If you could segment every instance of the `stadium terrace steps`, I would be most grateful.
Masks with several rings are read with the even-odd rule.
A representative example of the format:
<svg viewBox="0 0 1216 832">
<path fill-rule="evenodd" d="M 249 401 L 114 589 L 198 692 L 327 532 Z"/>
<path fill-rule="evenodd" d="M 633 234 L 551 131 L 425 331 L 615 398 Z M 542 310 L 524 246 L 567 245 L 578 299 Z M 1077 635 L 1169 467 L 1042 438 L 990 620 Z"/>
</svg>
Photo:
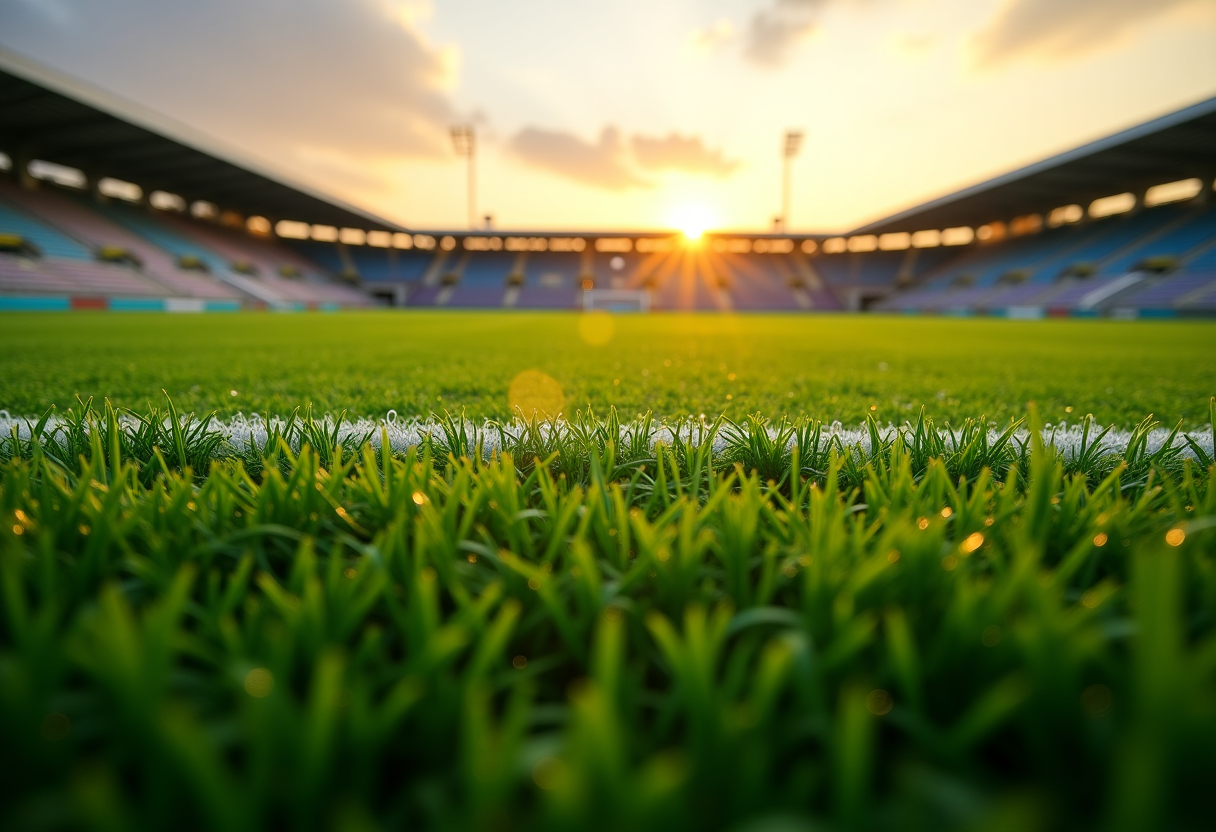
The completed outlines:
<svg viewBox="0 0 1216 832">
<path fill-rule="evenodd" d="M 434 252 L 418 250 L 402 250 L 366 247 L 346 247 L 346 253 L 362 281 L 369 283 L 421 280 L 435 258 Z M 313 249 L 296 249 L 324 267 L 330 274 L 342 274 L 343 266 L 337 243 L 312 242 Z"/>
<path fill-rule="evenodd" d="M 503 301 L 506 287 L 502 285 L 496 286 L 474 286 L 456 285 L 447 301 L 447 305 L 454 308 L 491 308 L 503 306 Z"/>
<path fill-rule="evenodd" d="M 557 310 L 562 309 L 576 309 L 582 307 L 582 290 L 574 287 L 560 287 L 554 288 L 525 285 L 520 287 L 515 306 L 521 308 Z"/>
<path fill-rule="evenodd" d="M 513 257 L 507 254 L 470 252 L 461 257 L 452 273 L 458 280 L 446 300 L 446 305 L 458 308 L 490 308 L 503 306 L 507 275 Z"/>
<path fill-rule="evenodd" d="M 667 311 L 714 311 L 720 308 L 715 296 L 716 288 L 709 285 L 708 276 L 699 273 L 696 261 L 687 252 L 677 251 L 669 253 L 644 280 L 651 293 L 652 309 Z"/>
<path fill-rule="evenodd" d="M 78 288 L 73 280 L 61 274 L 44 270 L 38 261 L 6 254 L 0 254 L 0 292 L 4 293 L 13 292 L 21 294 L 47 293 L 54 294 L 74 294 Z"/>
<path fill-rule="evenodd" d="M 420 307 L 427 307 L 436 305 L 436 299 L 444 287 L 421 284 L 412 284 L 407 294 L 405 302 L 407 306 Z"/>
<path fill-rule="evenodd" d="M 1186 271 L 1216 271 L 1216 234 L 1213 234 L 1213 238 L 1191 250 L 1186 257 L 1185 267 Z"/>
<path fill-rule="evenodd" d="M 1125 250 L 1110 257 L 1101 264 L 1100 273 L 1107 275 L 1121 274 L 1136 268 L 1142 261 L 1158 256 L 1173 256 L 1185 260 L 1192 251 L 1208 242 L 1216 228 L 1216 213 L 1205 206 L 1180 212 L 1172 223 L 1161 225 L 1155 233 L 1133 240 Z"/>
<path fill-rule="evenodd" d="M 1207 272 L 1206 277 L 1206 282 L 1193 291 L 1184 295 L 1178 299 L 1177 304 L 1180 308 L 1191 309 L 1216 310 L 1216 272 Z"/>
<path fill-rule="evenodd" d="M 151 214 L 133 206 L 110 203 L 100 203 L 95 207 L 98 211 L 115 223 L 138 235 L 176 258 L 189 257 L 196 258 L 205 265 L 214 276 L 227 271 L 227 266 L 222 257 L 202 246 L 175 233 L 155 220 Z"/>
<path fill-rule="evenodd" d="M 243 232 L 203 223 L 180 216 L 166 214 L 155 217 L 159 222 L 227 260 L 217 272 L 227 279 L 240 276 L 240 286 L 247 291 L 259 286 L 263 293 L 271 293 L 281 302 L 310 304 L 333 303 L 349 306 L 367 306 L 372 303 L 366 295 L 352 288 L 338 285 L 321 276 L 315 265 L 294 251 L 271 240 L 259 240 Z M 303 274 L 303 279 L 286 279 L 277 272 L 284 265 L 295 267 Z M 239 275 L 232 270 L 231 263 L 246 262 L 256 270 L 254 275 Z"/>
<path fill-rule="evenodd" d="M 168 295 L 212 299 L 234 299 L 240 296 L 235 291 L 207 275 L 196 272 L 185 272 L 179 269 L 176 262 L 163 250 L 125 228 L 113 222 L 80 200 L 48 189 L 26 190 L 5 185 L 3 191 L 4 198 L 10 200 L 47 223 L 56 225 L 77 239 L 95 250 L 103 246 L 119 246 L 134 255 L 141 263 L 140 272 L 162 286 Z"/>
<path fill-rule="evenodd" d="M 1044 282 L 1053 281 L 1071 266 L 1082 264 L 1092 266 L 1096 272 L 1101 272 L 1105 261 L 1129 249 L 1135 241 L 1147 236 L 1155 236 L 1160 226 L 1171 222 L 1176 215 L 1173 211 L 1154 209 L 1132 214 L 1094 220 L 1080 230 L 1088 231 L 1079 245 L 1063 251 L 1054 258 L 1036 265 L 1035 279 Z"/>
<path fill-rule="evenodd" d="M 1085 309 L 1170 308 L 1193 296 L 1202 281 L 1189 275 L 1216 272 L 1216 208 L 1209 205 L 1176 204 L 1044 231 L 1032 236 L 1016 237 L 975 247 L 923 277 L 919 285 L 886 298 L 875 308 L 908 312 L 998 311 L 1016 307 L 1038 307 L 1060 313 Z M 1152 256 L 1176 258 L 1179 271 L 1163 279 L 1130 271 Z M 1024 272 L 1021 283 L 1007 283 L 1000 278 L 1014 271 Z M 1091 276 L 1068 274 L 1072 266 L 1087 265 Z M 964 275 L 970 280 L 959 285 Z"/>
<path fill-rule="evenodd" d="M 800 304 L 789 287 L 795 276 L 778 263 L 775 256 L 764 258 L 745 258 L 739 255 L 723 254 L 718 256 L 717 261 L 727 280 L 734 308 L 741 310 L 783 310 L 800 308 Z M 811 297 L 812 307 L 815 300 Z"/>
<path fill-rule="evenodd" d="M 1105 277 L 1093 277 L 1085 279 L 1070 279 L 1061 281 L 1049 287 L 1039 287 L 1042 291 L 1041 295 L 1035 299 L 1037 303 L 1053 310 L 1069 310 L 1077 307 L 1083 299 L 1113 282 L 1117 278 Z"/>
<path fill-rule="evenodd" d="M 513 257 L 509 254 L 487 253 L 470 253 L 461 273 L 460 286 L 465 287 L 493 287 L 501 289 L 505 286 Z"/>
<path fill-rule="evenodd" d="M 1024 283 L 1019 285 L 1009 286 L 1000 286 L 983 299 L 984 308 L 995 309 L 1019 306 L 1033 305 L 1050 289 L 1039 283 Z"/>
<path fill-rule="evenodd" d="M 42 258 L 36 261 L 9 255 L 0 255 L 0 291 L 28 294 L 35 293 L 64 294 L 76 296 L 89 296 L 162 297 L 167 294 L 164 288 L 127 267 L 71 258 Z"/>
<path fill-rule="evenodd" d="M 576 286 L 581 267 L 581 255 L 575 253 L 559 252 L 535 252 L 529 256 L 524 265 L 525 286 L 549 289 L 568 288 Z"/>
<path fill-rule="evenodd" d="M 1147 281 L 1143 284 L 1135 287 L 1126 294 L 1113 299 L 1110 304 L 1111 308 L 1126 307 L 1142 309 L 1177 308 L 1188 306 L 1198 308 L 1204 305 L 1200 303 L 1205 294 L 1205 287 L 1213 286 L 1216 281 L 1216 275 L 1210 273 L 1181 273 Z"/>
<path fill-rule="evenodd" d="M 84 260 L 90 259 L 91 255 L 87 249 L 73 239 L 11 204 L 10 195 L 14 188 L 4 187 L 0 192 L 0 233 L 16 234 L 37 248 L 41 255 L 48 257 L 57 257 Z"/>
<path fill-rule="evenodd" d="M 81 293 L 105 295 L 157 296 L 164 297 L 167 293 L 164 287 L 126 266 L 90 261 L 54 258 L 44 261 L 43 266 L 46 270 L 56 272 L 67 277 L 77 284 Z"/>
</svg>

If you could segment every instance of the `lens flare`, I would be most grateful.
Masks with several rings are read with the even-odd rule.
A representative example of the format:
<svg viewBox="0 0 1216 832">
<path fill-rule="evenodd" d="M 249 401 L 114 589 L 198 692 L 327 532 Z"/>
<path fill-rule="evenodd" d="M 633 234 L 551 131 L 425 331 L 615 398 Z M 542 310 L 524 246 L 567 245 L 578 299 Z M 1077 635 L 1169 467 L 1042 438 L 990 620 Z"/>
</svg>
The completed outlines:
<svg viewBox="0 0 1216 832">
<path fill-rule="evenodd" d="M 700 240 L 704 233 L 716 223 L 716 219 L 712 212 L 703 204 L 686 204 L 681 206 L 674 212 L 672 217 L 674 226 L 681 231 L 685 239 L 690 242 L 696 242 Z"/>
</svg>

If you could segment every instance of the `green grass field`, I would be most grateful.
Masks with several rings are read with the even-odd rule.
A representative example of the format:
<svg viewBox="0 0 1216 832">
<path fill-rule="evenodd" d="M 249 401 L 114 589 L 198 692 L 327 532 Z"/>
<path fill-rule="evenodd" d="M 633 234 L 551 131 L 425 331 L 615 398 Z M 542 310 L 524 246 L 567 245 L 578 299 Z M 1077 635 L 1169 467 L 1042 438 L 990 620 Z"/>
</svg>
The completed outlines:
<svg viewBox="0 0 1216 832">
<path fill-rule="evenodd" d="M 601 413 L 614 404 L 624 415 L 652 411 L 659 416 L 731 414 L 802 415 L 856 426 L 872 408 L 881 421 L 899 423 L 923 407 L 940 422 L 984 415 L 1001 422 L 1024 415 L 1027 402 L 1036 402 L 1045 421 L 1058 422 L 1092 412 L 1099 421 L 1129 427 L 1151 413 L 1165 423 L 1204 424 L 1207 398 L 1216 391 L 1216 326 L 1209 322 L 1165 323 L 1060 320 L 1039 322 L 840 316 L 618 316 L 592 319 L 572 314 L 432 313 L 309 315 L 156 316 L 97 314 L 0 316 L 0 407 L 19 415 L 39 414 L 53 403 L 64 409 L 78 394 L 141 410 L 167 390 L 183 411 L 277 414 L 311 403 L 316 412 L 381 417 L 391 408 L 405 415 L 464 408 L 470 417 L 506 417 L 510 382 L 524 370 L 540 371 L 559 383 L 568 412 L 590 405 Z"/>
<path fill-rule="evenodd" d="M 729 830 L 733 832 L 1204 830 L 1210 825 L 1209 783 L 1216 764 L 1216 491 L 1212 478 L 1216 327 L 1198 324 L 768 316 L 702 317 L 371 313 L 365 315 L 0 316 L 0 408 L 30 417 L 0 441 L 0 828 L 16 830 Z M 324 414 L 382 417 L 390 408 L 407 417 L 462 410 L 478 420 L 439 419 L 404 445 L 388 424 L 345 435 Z M 311 403 L 313 409 L 240 444 L 207 413 L 287 415 Z M 595 417 L 510 422 L 511 401 Z M 1080 421 L 1087 412 L 1119 434 L 1086 428 L 1039 441 L 1042 422 Z M 707 413 L 675 436 L 639 413 L 670 419 Z M 825 419 L 862 430 L 833 434 Z"/>
</svg>

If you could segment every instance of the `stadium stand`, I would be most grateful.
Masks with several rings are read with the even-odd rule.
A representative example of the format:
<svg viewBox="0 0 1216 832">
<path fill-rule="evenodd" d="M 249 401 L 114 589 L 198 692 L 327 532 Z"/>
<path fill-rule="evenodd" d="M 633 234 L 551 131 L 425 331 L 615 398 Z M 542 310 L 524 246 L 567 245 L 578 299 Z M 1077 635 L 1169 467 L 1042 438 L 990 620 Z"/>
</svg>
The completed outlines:
<svg viewBox="0 0 1216 832">
<path fill-rule="evenodd" d="M 1216 164 L 1216 99 L 1212 99 L 857 230 L 855 234 L 878 234 L 957 224 L 989 230 L 994 239 L 965 246 L 963 253 L 918 277 L 912 286 L 881 300 L 875 307 L 887 311 L 1028 314 L 1197 314 L 1214 311 L 1204 286 L 1215 264 L 1207 259 L 1216 244 L 1216 213 L 1212 193 Z M 1186 198 L 1149 208 L 1154 187 L 1168 184 Z M 1104 216 L 1097 209 L 1105 197 L 1122 193 L 1125 212 Z M 1051 228 L 1053 206 L 1071 206 L 1069 222 Z M 994 232 L 1015 228 L 1020 218 L 1029 233 L 1002 235 Z"/>
<path fill-rule="evenodd" d="M 41 222 L 12 205 L 0 201 L 0 230 L 19 237 L 32 247 L 34 253 L 45 256 L 82 260 L 88 260 L 90 255 L 87 249 L 57 230 Z M 0 199 L 9 197 L 6 189 L 0 192 Z"/>
<path fill-rule="evenodd" d="M 552 309 L 574 309 L 581 305 L 581 287 L 578 281 L 581 269 L 582 255 L 570 252 L 530 252 L 523 264 L 524 285 L 520 287 L 515 306 L 519 308 Z"/>
<path fill-rule="evenodd" d="M 99 191 L 106 178 L 118 180 L 138 197 L 153 182 L 170 203 L 194 206 L 196 214 L 250 221 L 249 229 L 269 226 L 265 217 L 286 217 L 298 223 L 399 232 L 401 227 L 301 186 L 188 128 L 5 50 L 0 50 L 0 151 L 5 154 L 7 172 L 0 176 L 0 231 L 21 244 L 0 247 L 0 294 L 14 294 L 14 308 L 59 308 L 22 301 L 38 295 L 75 300 L 139 296 L 165 299 L 164 309 L 227 309 L 242 304 L 283 306 L 366 306 L 373 302 L 369 296 L 332 280 L 329 273 L 275 243 L 207 221 L 100 198 Z M 34 163 L 55 165 L 75 178 L 78 191 L 35 179 Z M 289 264 L 301 280 L 282 280 L 276 267 Z"/>
<path fill-rule="evenodd" d="M 165 288 L 141 274 L 136 268 L 126 264 L 96 262 L 88 248 L 62 231 L 25 212 L 11 202 L 11 190 L 6 188 L 0 195 L 0 234 L 21 240 L 25 244 L 22 252 L 0 253 L 0 290 L 25 294 L 48 293 L 80 297 L 131 296 L 153 296 L 166 294 Z"/>
<path fill-rule="evenodd" d="M 256 297 L 274 304 L 334 304 L 346 306 L 363 306 L 371 304 L 366 294 L 332 282 L 315 264 L 274 241 L 256 237 L 245 232 L 201 222 L 166 212 L 156 212 L 149 218 L 165 231 L 178 234 L 197 250 L 205 252 L 210 263 L 220 262 L 214 271 Z M 299 275 L 295 280 L 282 277 L 284 270 Z"/>
<path fill-rule="evenodd" d="M 67 234 L 92 250 L 92 256 L 97 256 L 106 249 L 127 262 L 130 267 L 161 286 L 165 295 L 197 298 L 232 299 L 239 297 L 238 293 L 206 275 L 196 271 L 182 271 L 169 254 L 143 238 L 112 222 L 76 198 L 44 188 L 33 190 L 18 188 L 0 181 L 0 198 L 49 224 L 57 225 Z"/>
<path fill-rule="evenodd" d="M 779 310 L 799 308 L 800 304 L 794 293 L 794 274 L 781 268 L 776 256 L 763 257 L 724 253 L 716 256 L 715 264 L 725 279 L 733 307 L 741 311 Z"/>
<path fill-rule="evenodd" d="M 455 284 L 446 304 L 457 308 L 490 308 L 502 306 L 511 257 L 497 252 L 471 252 L 461 258 L 462 264 L 459 274 L 459 282 Z"/>
<path fill-rule="evenodd" d="M 1143 302 L 1160 303 L 1172 299 L 1168 286 L 1201 282 L 1205 268 L 1199 256 L 1216 241 L 1216 206 L 1179 204 L 1145 209 L 1137 213 L 1105 218 L 1078 225 L 1046 230 L 1025 238 L 1014 238 L 978 247 L 929 275 L 918 289 L 890 297 L 879 308 L 903 311 L 933 311 L 960 310 L 992 311 L 1037 306 L 1056 313 L 1111 308 L 1134 308 Z M 1161 287 L 1151 294 L 1129 291 L 1134 287 L 1147 288 Z M 1178 272 L 1179 282 L 1166 279 L 1166 272 Z"/>
</svg>

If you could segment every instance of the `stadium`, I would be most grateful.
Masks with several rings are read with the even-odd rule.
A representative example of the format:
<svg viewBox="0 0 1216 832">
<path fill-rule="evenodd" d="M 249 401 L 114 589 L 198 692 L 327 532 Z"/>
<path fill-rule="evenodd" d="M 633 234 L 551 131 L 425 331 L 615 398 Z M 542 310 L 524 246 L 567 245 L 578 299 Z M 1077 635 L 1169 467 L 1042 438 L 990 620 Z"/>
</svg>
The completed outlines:
<svg viewBox="0 0 1216 832">
<path fill-rule="evenodd" d="M 446 104 L 446 53 L 420 33 L 428 4 L 310 3 L 168 11 L 132 0 L 92 17 L 77 3 L 1 3 L 0 82 L 0 828 L 7 830 L 684 830 L 736 832 L 1129 832 L 1208 829 L 1216 740 L 1216 100 L 1210 96 L 965 187 L 932 172 L 933 196 L 899 204 L 850 167 L 865 219 L 818 231 L 789 224 L 799 130 L 782 135 L 783 208 L 772 224 L 728 229 L 696 212 L 668 229 L 636 206 L 662 202 L 667 185 L 727 188 L 760 168 L 686 136 L 603 131 L 598 145 L 530 126 L 512 134 Z M 866 44 L 902 13 L 885 4 L 758 2 L 748 29 L 724 17 L 662 53 L 745 81 L 681 110 L 675 71 L 645 79 L 667 112 L 738 110 L 721 136 L 754 119 L 797 49 L 828 55 L 856 23 Z M 472 34 L 464 70 L 491 91 L 544 90 L 572 114 L 653 93 L 604 77 L 629 73 L 621 33 L 585 10 L 511 12 L 527 30 L 487 23 L 500 8 L 451 18 Z M 973 40 L 1004 62 L 1039 17 L 1049 22 L 1043 56 L 1079 55 L 1115 78 L 1095 42 L 1104 31 L 1155 100 L 1164 72 L 1192 76 L 1183 29 L 1216 34 L 1203 4 L 1060 5 L 1008 0 Z M 434 194 L 425 167 L 401 175 L 434 222 L 401 222 L 384 167 L 306 178 L 342 156 L 314 149 L 308 165 L 277 165 L 275 139 L 347 120 L 348 139 L 392 109 L 388 90 L 443 128 L 437 166 L 467 163 L 467 201 Z M 212 83 L 240 122 L 306 89 L 285 132 L 207 131 L 38 54 L 38 26 L 106 65 L 162 71 L 181 112 L 209 112 L 193 81 Z M 501 226 L 474 211 L 474 142 L 486 139 L 525 173 L 497 171 L 523 206 L 532 191 L 552 222 Z M 899 125 L 839 107 L 853 80 L 819 74 L 812 103 L 781 100 L 872 154 L 859 125 Z M 926 63 L 939 39 L 908 25 L 880 60 Z M 1107 89 L 1040 55 L 1038 96 L 1051 103 L 1051 86 Z M 951 106 L 906 89 L 900 107 L 930 112 L 946 147 Z M 597 203 L 629 206 L 638 223 L 583 222 Z M 648 38 L 675 12 L 616 14 Z M 894 138 L 878 145 L 911 171 L 934 170 Z M 368 67 L 430 78 L 425 94 L 386 82 Z M 964 124 L 985 118 L 972 84 L 1025 98 L 966 77 Z M 1046 105 L 1021 137 L 1064 131 Z M 1009 146 L 959 160 L 959 169 L 988 171 Z M 1149 24 L 1176 27 L 1163 62 Z M 581 68 L 561 50 L 605 43 Z M 819 176 L 851 163 L 817 156 Z M 389 121 L 404 146 L 413 121 Z"/>
<path fill-rule="evenodd" d="M 838 236 L 588 232 L 517 230 L 507 233 L 406 229 L 262 174 L 180 131 L 158 129 L 158 119 L 10 55 L 5 57 L 0 89 L 6 116 L 0 137 L 8 181 L 3 186 L 1 309 L 217 310 L 253 307 L 327 309 L 375 305 L 477 309 L 576 309 L 603 306 L 661 311 L 874 311 L 1011 316 L 1216 316 L 1216 99 L 1209 100 Z"/>
</svg>

